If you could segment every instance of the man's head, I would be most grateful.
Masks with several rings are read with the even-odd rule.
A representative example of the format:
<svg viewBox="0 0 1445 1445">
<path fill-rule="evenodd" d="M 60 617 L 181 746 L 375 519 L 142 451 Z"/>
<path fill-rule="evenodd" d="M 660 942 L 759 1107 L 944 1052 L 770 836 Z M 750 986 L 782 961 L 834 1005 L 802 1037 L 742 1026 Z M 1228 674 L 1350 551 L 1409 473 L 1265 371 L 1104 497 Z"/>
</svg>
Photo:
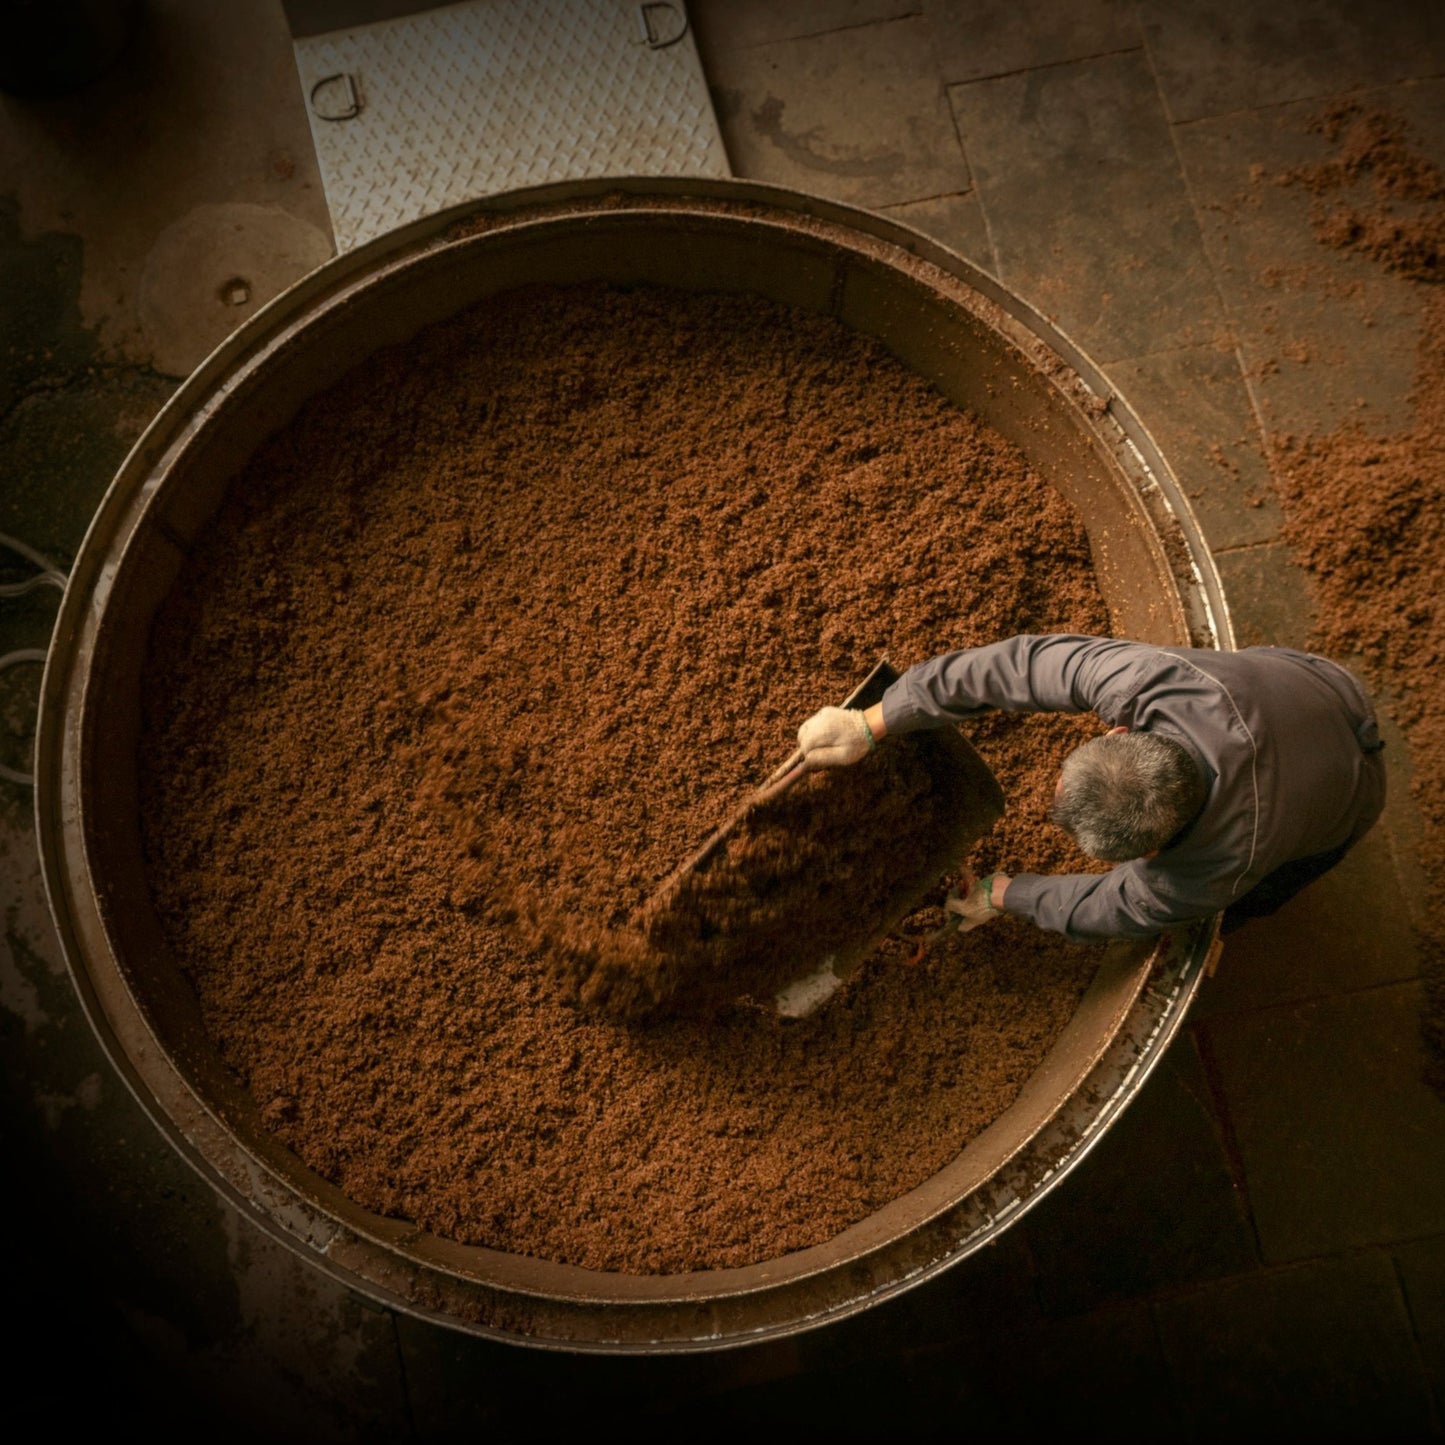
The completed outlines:
<svg viewBox="0 0 1445 1445">
<path fill-rule="evenodd" d="M 1071 834 L 1084 852 L 1102 861 L 1121 862 L 1152 855 L 1167 844 L 1196 814 L 1205 802 L 1205 784 L 1191 755 L 1177 741 L 1155 734 L 1117 728 L 1078 747 L 1064 761 L 1050 818 Z"/>
</svg>

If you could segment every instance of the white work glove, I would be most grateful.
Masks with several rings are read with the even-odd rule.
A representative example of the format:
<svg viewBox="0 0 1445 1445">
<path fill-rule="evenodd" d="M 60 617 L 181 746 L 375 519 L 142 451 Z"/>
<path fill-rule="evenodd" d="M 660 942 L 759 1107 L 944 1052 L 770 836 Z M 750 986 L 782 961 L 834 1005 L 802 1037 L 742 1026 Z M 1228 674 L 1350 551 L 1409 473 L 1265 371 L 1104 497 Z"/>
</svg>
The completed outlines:
<svg viewBox="0 0 1445 1445">
<path fill-rule="evenodd" d="M 945 909 L 959 917 L 958 931 L 966 932 L 983 925 L 1002 915 L 1002 911 L 993 905 L 991 897 L 995 874 L 973 882 L 965 893 L 950 892 L 945 901 Z"/>
<path fill-rule="evenodd" d="M 822 709 L 804 722 L 798 730 L 798 744 L 804 755 L 804 766 L 809 770 L 842 766 L 856 763 L 876 745 L 861 710 L 829 706 Z"/>
</svg>

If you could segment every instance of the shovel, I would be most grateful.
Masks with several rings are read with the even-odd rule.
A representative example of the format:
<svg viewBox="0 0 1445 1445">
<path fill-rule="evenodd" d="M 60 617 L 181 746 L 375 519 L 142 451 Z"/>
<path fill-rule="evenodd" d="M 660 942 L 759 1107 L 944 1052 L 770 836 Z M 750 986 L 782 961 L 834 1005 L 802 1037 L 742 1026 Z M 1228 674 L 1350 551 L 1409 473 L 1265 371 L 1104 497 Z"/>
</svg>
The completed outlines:
<svg viewBox="0 0 1445 1445">
<path fill-rule="evenodd" d="M 655 899 L 660 900 L 682 887 L 688 878 L 705 870 L 743 821 L 758 808 L 779 797 L 793 787 L 807 772 L 802 749 L 797 749 L 770 774 L 767 780 L 712 832 L 699 848 L 659 885 Z M 880 700 L 887 688 L 899 675 L 885 659 L 880 661 L 840 705 L 845 708 L 865 710 Z"/>
<path fill-rule="evenodd" d="M 953 727 L 900 735 L 850 769 L 821 775 L 806 799 L 785 797 L 808 772 L 797 750 L 663 882 L 649 904 L 651 937 L 659 948 L 695 957 L 716 955 L 741 992 L 760 1001 L 766 996 L 784 1017 L 802 1017 L 818 1009 L 961 859 L 1002 814 L 1004 802 L 998 783 L 979 755 Z M 894 844 L 885 855 L 897 868 L 882 879 L 859 860 L 879 852 L 870 839 L 868 808 L 884 805 L 897 826 L 901 795 L 890 791 L 890 779 L 912 787 L 919 825 L 891 835 Z M 882 660 L 841 704 L 862 710 L 877 702 L 899 674 Z M 853 856 L 826 856 L 820 846 L 847 853 L 851 843 Z M 726 987 L 723 977 L 713 978 L 712 987 Z"/>
</svg>

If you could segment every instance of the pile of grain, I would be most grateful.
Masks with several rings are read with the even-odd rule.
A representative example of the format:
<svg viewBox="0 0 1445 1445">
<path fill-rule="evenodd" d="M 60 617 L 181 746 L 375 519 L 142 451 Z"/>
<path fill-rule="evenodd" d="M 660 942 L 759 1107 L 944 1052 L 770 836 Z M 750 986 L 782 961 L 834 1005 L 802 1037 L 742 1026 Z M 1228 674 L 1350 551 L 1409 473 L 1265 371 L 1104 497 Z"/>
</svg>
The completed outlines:
<svg viewBox="0 0 1445 1445">
<path fill-rule="evenodd" d="M 842 999 L 802 1022 L 748 1004 L 637 1029 L 578 1010 L 518 915 L 517 899 L 536 896 L 583 927 L 625 927 L 664 878 L 790 750 L 801 719 L 845 694 L 884 652 L 897 666 L 1020 631 L 1108 631 L 1080 520 L 1012 449 L 873 344 L 824 319 L 747 298 L 591 287 L 527 290 L 485 304 L 361 365 L 256 454 L 187 565 L 157 624 L 146 669 L 141 791 L 147 864 L 160 917 L 219 1048 L 291 1149 L 360 1204 L 464 1242 L 610 1270 L 654 1272 L 745 1264 L 825 1240 L 931 1175 L 1007 1106 L 1072 1013 L 1098 955 L 1007 920 L 906 967 L 907 949 L 885 950 Z M 1043 817 L 1058 760 L 1094 720 L 991 718 L 974 732 L 1014 806 L 979 855 L 1005 870 L 1079 865 Z M 909 821 L 869 839 L 882 870 Z"/>
</svg>

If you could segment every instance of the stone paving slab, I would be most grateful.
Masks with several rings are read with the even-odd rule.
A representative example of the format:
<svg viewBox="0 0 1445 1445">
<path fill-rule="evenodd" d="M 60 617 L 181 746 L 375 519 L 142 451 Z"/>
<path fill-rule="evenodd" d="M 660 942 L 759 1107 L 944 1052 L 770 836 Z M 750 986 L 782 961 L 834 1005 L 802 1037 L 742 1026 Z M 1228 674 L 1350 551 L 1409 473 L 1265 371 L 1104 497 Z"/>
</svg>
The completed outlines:
<svg viewBox="0 0 1445 1445">
<path fill-rule="evenodd" d="M 7 458 L 0 490 L 0 531 L 20 539 L 64 567 L 72 560 L 102 494 L 133 441 L 173 391 L 173 383 L 140 366 L 103 362 L 95 334 L 84 323 L 80 308 L 85 252 L 79 236 L 57 230 L 28 234 L 14 202 L 0 199 L 0 392 L 0 454 Z"/>
<path fill-rule="evenodd" d="M 965 1354 L 1002 1327 L 1012 1331 L 1036 1326 L 1040 1318 L 1033 1282 L 1033 1266 L 1022 1231 L 1012 1228 L 991 1244 L 898 1297 L 824 1329 L 807 1333 L 799 1338 L 800 1364 L 807 1371 L 825 1370 L 883 1354 L 898 1354 L 959 1341 Z"/>
<path fill-rule="evenodd" d="M 1223 313 L 1152 73 L 1142 52 L 1135 51 L 949 87 L 949 99 L 997 253 L 1000 276 L 1101 363 L 1189 345 L 1212 344 L 1227 336 Z"/>
<path fill-rule="evenodd" d="M 1203 346 L 1156 352 L 1141 358 L 1115 360 L 1107 369 L 1111 380 L 1134 408 L 1174 470 L 1200 524 L 1212 552 L 1275 540 L 1283 520 L 1263 451 L 1263 442 L 1234 347 Z"/>
<path fill-rule="evenodd" d="M 666 1418 L 682 1419 L 689 1408 L 703 1410 L 710 1425 L 787 1427 L 802 1431 L 807 1439 L 822 1434 L 889 1439 L 990 1430 L 1029 1431 L 1117 1427 L 1124 1400 L 1132 1427 L 1172 1429 L 1178 1425 L 1171 1379 L 1148 1305 L 1143 1305 L 1032 1325 L 1001 1315 L 987 1336 L 899 1353 L 882 1352 L 808 1373 L 731 1391 L 696 1406 L 668 1410 Z"/>
<path fill-rule="evenodd" d="M 170 397 L 175 383 L 144 368 L 113 367 L 103 375 L 73 378 L 54 390 L 36 391 L 0 422 L 0 451 L 13 465 L 0 489 L 0 531 L 15 536 L 66 569 L 75 558 L 99 499 L 128 452 L 137 432 Z M 51 594 L 52 614 L 59 595 Z"/>
<path fill-rule="evenodd" d="M 1181 4 L 1174 0 L 1142 0 L 1137 9 L 1171 118 L 1186 121 L 1415 77 L 1436 75 L 1445 69 L 1445 12 L 1436 0 L 1392 0 L 1386 4 L 1321 3 L 1317 0 L 1283 0 L 1263 6 L 1256 0 L 1209 0 L 1202 4 Z"/>
<path fill-rule="evenodd" d="M 57 232 L 28 235 L 16 199 L 0 196 L 0 293 L 6 300 L 0 311 L 0 415 L 8 413 L 29 389 L 64 378 L 93 361 L 96 344 L 80 318 L 78 302 L 83 264 L 83 246 L 79 236 Z"/>
<path fill-rule="evenodd" d="M 1282 543 L 1266 543 L 1215 554 L 1213 559 L 1221 580 L 1238 646 L 1273 645 L 1307 648 L 1315 612 L 1308 577 L 1294 562 L 1289 547 Z"/>
<path fill-rule="evenodd" d="M 27 774 L 32 768 L 35 724 L 38 712 L 43 666 L 34 662 L 0 672 L 0 764 Z M 60 593 L 47 586 L 14 600 L 0 611 L 0 655 L 23 650 L 44 653 L 48 646 Z M 0 840 L 0 897 L 11 892 L 15 881 L 11 871 L 14 865 Z M 33 570 L 23 564 L 11 570 L 8 549 L 0 549 L 0 577 L 14 581 L 31 575 Z M 12 1004 L 8 991 L 15 979 L 8 969 L 0 968 L 0 1011 Z"/>
<path fill-rule="evenodd" d="M 922 18 L 911 17 L 739 50 L 724 50 L 702 56 L 718 119 L 734 174 L 876 208 L 959 193 L 972 187 L 934 61 L 931 32 Z"/>
<path fill-rule="evenodd" d="M 199 1344 L 177 1333 L 167 1316 L 132 1315 L 132 1325 L 158 1371 L 182 1383 L 209 1419 L 236 1423 L 239 1437 L 263 1440 L 303 1439 L 320 1444 L 407 1439 L 410 1435 L 410 1414 L 391 1317 L 334 1283 L 319 1280 L 312 1269 L 269 1239 L 258 1251 L 248 1234 L 232 1263 L 240 1288 L 238 1326 L 220 1338 Z"/>
<path fill-rule="evenodd" d="M 1395 872 L 1411 921 L 1418 926 L 1426 922 L 1430 885 L 1422 863 L 1424 818 L 1413 790 L 1416 777 L 1416 769 L 1403 733 L 1391 714 L 1389 700 L 1386 696 L 1379 713 L 1380 734 L 1385 743 L 1387 793 L 1385 809 L 1377 828 L 1381 831 L 1392 858 Z"/>
<path fill-rule="evenodd" d="M 742 1387 L 711 1398 L 677 1403 L 645 1419 L 649 1428 L 662 1425 L 711 1438 L 747 1431 L 759 1438 L 777 1437 L 867 1439 L 911 1438 L 941 1429 L 957 1430 L 962 1419 L 974 1427 L 996 1423 L 988 1401 L 980 1402 L 967 1395 L 968 1363 L 947 1359 L 939 1370 L 927 1368 L 915 1356 L 889 1356 L 862 1360 L 848 1366 Z M 627 1429 L 636 1416 L 619 1415 L 620 1428 Z"/>
<path fill-rule="evenodd" d="M 1007 74 L 1142 47 L 1142 33 L 1129 0 L 1073 0 L 1065 5 L 1052 0 L 926 0 L 925 13 L 935 34 L 939 68 L 947 84 Z"/>
<path fill-rule="evenodd" d="M 687 8 L 700 50 L 707 56 L 725 50 L 742 49 L 918 15 L 921 0 L 688 0 Z"/>
<path fill-rule="evenodd" d="M 1390 1258 L 1384 1252 L 1370 1252 L 1217 1283 L 1155 1307 L 1161 1337 L 1177 1387 L 1186 1438 L 1233 1438 L 1247 1423 L 1261 1438 L 1395 1440 L 1434 1438 L 1439 1427 Z"/>
<path fill-rule="evenodd" d="M 1136 1099 L 1074 1172 L 1022 1222 L 1038 1270 L 1037 1289 L 1046 1314 L 1073 1315 L 1180 1285 L 1252 1269 L 1259 1262 L 1246 1205 L 1237 1188 L 1214 1115 L 1209 1084 L 1188 1032 L 1176 1039 Z"/>
<path fill-rule="evenodd" d="M 572 1430 L 582 1412 L 595 1430 L 610 1422 L 625 1428 L 641 1419 L 705 1410 L 710 1418 L 723 1400 L 767 1390 L 775 1381 L 795 1382 L 800 1372 L 798 1340 L 784 1339 L 720 1352 L 662 1356 L 583 1354 L 498 1342 L 448 1329 L 399 1313 L 394 1320 L 415 1432 L 421 1440 L 469 1438 L 512 1428 L 519 1438 L 545 1438 L 554 1431 Z"/>
<path fill-rule="evenodd" d="M 996 274 L 996 262 L 981 207 L 975 194 L 968 192 L 935 197 L 878 208 L 881 213 L 923 232 L 986 271 Z"/>
<path fill-rule="evenodd" d="M 399 18 L 435 7 L 434 0 L 281 0 L 281 6 L 292 36 L 296 38 Z"/>
<path fill-rule="evenodd" d="M 1147 1304 L 1060 1320 L 1031 1323 L 1001 1314 L 985 1336 L 872 1356 L 725 1394 L 705 1402 L 706 1417 L 711 1425 L 793 1427 L 809 1438 L 821 1434 L 888 1439 L 960 1435 L 987 1430 L 1038 1432 L 1057 1429 L 1105 1431 L 1117 1427 L 1124 1400 L 1131 1427 L 1174 1429 L 1178 1423 L 1170 1376 Z"/>
<path fill-rule="evenodd" d="M 1423 1364 L 1434 1394 L 1437 1418 L 1445 1418 L 1445 1233 L 1395 1248 L 1393 1256 Z"/>
<path fill-rule="evenodd" d="M 1327 997 L 1307 1003 L 1209 1020 L 1199 1027 L 1222 1089 L 1230 1126 L 1237 1141 L 1263 1259 L 1268 1263 L 1284 1262 L 1376 1244 L 1388 1244 L 1439 1232 L 1445 1217 L 1445 1103 L 1423 1081 L 1423 1051 L 1418 1029 L 1423 988 L 1416 982 Z"/>
<path fill-rule="evenodd" d="M 1303 186 L 1277 184 L 1275 177 L 1326 158 L 1331 147 L 1308 126 L 1324 110 L 1324 101 L 1310 101 L 1173 128 L 1208 254 L 1240 345 L 1249 382 L 1269 434 L 1328 434 L 1350 419 L 1384 431 L 1409 425 L 1412 414 L 1407 400 L 1415 377 L 1420 301 L 1417 288 L 1364 257 L 1332 251 L 1317 240 L 1310 220 L 1314 201 Z M 1445 116 L 1445 82 L 1363 93 L 1360 100 L 1416 121 L 1421 140 L 1445 148 L 1445 122 L 1430 114 Z"/>
<path fill-rule="evenodd" d="M 1253 1011 L 1419 977 L 1420 959 L 1410 920 L 1410 910 L 1396 870 L 1391 841 L 1384 828 L 1377 827 L 1331 872 L 1291 900 L 1278 914 L 1251 922 L 1228 939 L 1215 976 L 1205 981 L 1191 1017 L 1197 1021 L 1231 1013 Z M 1362 901 L 1368 900 L 1369 924 L 1360 928 Z"/>
<path fill-rule="evenodd" d="M 1002 1321 L 983 1354 L 952 1361 L 954 1373 L 975 1382 L 969 1404 L 982 1403 L 1005 1428 L 1030 1432 L 1090 1432 L 1103 1439 L 1116 1434 L 1124 1417 L 1130 1431 L 1159 1432 L 1165 1439 L 1180 1426 L 1174 1386 L 1149 1306 L 1140 1304 L 1051 1321 L 1036 1330 L 1019 1330 Z M 946 1359 L 936 1356 L 932 1364 L 941 1373 L 949 1368 Z"/>
</svg>

